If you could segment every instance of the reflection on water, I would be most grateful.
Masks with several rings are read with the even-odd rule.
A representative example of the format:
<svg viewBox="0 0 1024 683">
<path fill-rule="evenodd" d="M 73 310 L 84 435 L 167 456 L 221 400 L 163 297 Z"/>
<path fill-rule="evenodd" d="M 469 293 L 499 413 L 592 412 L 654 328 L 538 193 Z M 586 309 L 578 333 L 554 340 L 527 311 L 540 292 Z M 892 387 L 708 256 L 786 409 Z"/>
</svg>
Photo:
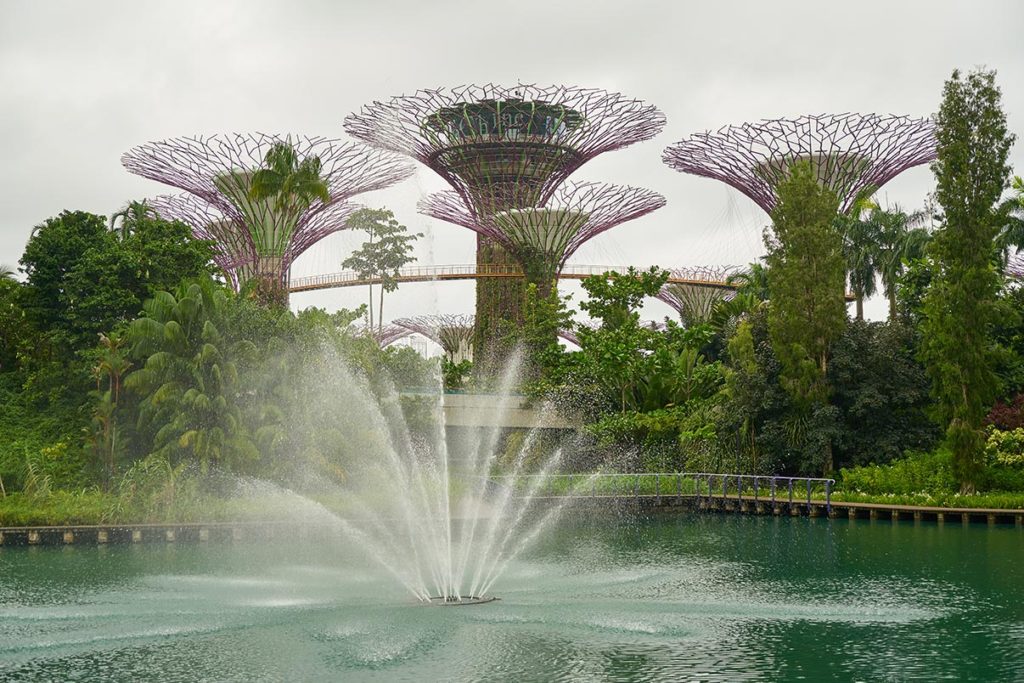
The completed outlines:
<svg viewBox="0 0 1024 683">
<path fill-rule="evenodd" d="M 685 516 L 638 519 L 611 517 L 568 520 L 513 565 L 494 590 L 503 600 L 489 605 L 441 609 L 423 606 L 344 546 L 225 544 L 0 549 L 0 680 L 176 681 L 379 680 L 679 680 L 702 681 L 783 680 L 1019 680 L 1024 678 L 1024 534 L 1019 529 L 717 516 Z"/>
</svg>

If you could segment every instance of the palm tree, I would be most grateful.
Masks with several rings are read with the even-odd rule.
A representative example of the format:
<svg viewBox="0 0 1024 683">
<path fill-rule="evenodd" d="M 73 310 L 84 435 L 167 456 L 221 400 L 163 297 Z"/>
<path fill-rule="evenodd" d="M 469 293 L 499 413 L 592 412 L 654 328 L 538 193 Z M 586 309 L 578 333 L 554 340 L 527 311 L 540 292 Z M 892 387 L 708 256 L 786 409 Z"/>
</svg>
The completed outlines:
<svg viewBox="0 0 1024 683">
<path fill-rule="evenodd" d="M 275 143 L 267 152 L 264 159 L 265 167 L 258 170 L 253 174 L 250 190 L 251 197 L 255 200 L 273 199 L 277 210 L 283 211 L 310 206 L 315 199 L 325 203 L 330 201 L 329 188 L 321 176 L 322 164 L 318 156 L 308 157 L 300 161 L 294 148 L 289 141 Z"/>
<path fill-rule="evenodd" d="M 878 265 L 877 253 L 878 225 L 869 218 L 878 207 L 871 198 L 875 188 L 869 187 L 859 193 L 848 212 L 837 216 L 835 223 L 843 238 L 843 252 L 847 273 L 847 280 L 855 299 L 857 320 L 864 320 L 863 305 L 865 299 L 874 295 L 877 290 L 876 282 Z"/>
<path fill-rule="evenodd" d="M 1007 259 L 1011 253 L 1015 254 L 1024 249 L 1024 178 L 1017 176 L 1012 181 L 1013 194 L 999 204 L 996 210 L 998 218 L 1003 225 L 997 237 L 1001 267 L 1005 268 Z"/>
<path fill-rule="evenodd" d="M 0 280 L 15 280 L 15 271 L 10 267 L 4 264 L 0 264 Z"/>
<path fill-rule="evenodd" d="M 284 255 L 300 214 L 318 200 L 325 204 L 330 202 L 330 190 L 322 175 L 322 163 L 319 157 L 311 156 L 300 160 L 293 146 L 287 140 L 273 144 L 264 156 L 264 166 L 251 174 L 251 178 L 246 174 L 231 173 L 232 181 L 221 180 L 223 186 L 240 185 L 239 189 L 247 188 L 248 199 L 258 204 L 265 203 L 263 208 L 251 206 L 244 199 L 239 207 L 246 216 L 256 253 L 255 295 L 269 304 L 287 304 L 287 290 L 283 285 L 285 271 Z"/>
<path fill-rule="evenodd" d="M 872 221 L 848 216 L 840 219 L 843 235 L 843 253 L 846 264 L 848 281 L 855 300 L 857 320 L 864 320 L 864 300 L 874 295 L 877 290 L 876 282 L 878 263 L 877 257 L 878 225 Z"/>
<path fill-rule="evenodd" d="M 868 219 L 877 226 L 877 266 L 885 294 L 889 301 L 889 321 L 895 320 L 897 315 L 897 289 L 899 280 L 905 271 L 906 263 L 924 256 L 926 246 L 931 237 L 930 229 L 926 226 L 930 220 L 930 212 L 920 211 L 909 214 L 902 212 L 897 205 L 888 210 L 873 209 Z"/>
<path fill-rule="evenodd" d="M 147 220 L 158 218 L 156 211 L 148 204 L 146 200 L 130 202 L 118 212 L 111 215 L 109 223 L 110 232 L 119 232 L 122 240 L 128 237 L 137 226 Z M 117 229 L 117 223 L 120 218 L 120 230 Z"/>
<path fill-rule="evenodd" d="M 768 268 L 759 262 L 752 262 L 745 271 L 732 274 L 725 280 L 728 285 L 734 286 L 738 295 L 749 295 L 760 301 L 765 301 L 769 300 L 768 277 Z"/>
</svg>

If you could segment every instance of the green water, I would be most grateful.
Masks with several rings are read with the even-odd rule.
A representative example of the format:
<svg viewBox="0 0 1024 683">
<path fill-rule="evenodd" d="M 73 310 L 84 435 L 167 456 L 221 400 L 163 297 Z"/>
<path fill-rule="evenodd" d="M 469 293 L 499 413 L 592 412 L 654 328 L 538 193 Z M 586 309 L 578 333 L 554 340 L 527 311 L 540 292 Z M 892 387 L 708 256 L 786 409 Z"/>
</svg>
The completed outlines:
<svg viewBox="0 0 1024 683">
<path fill-rule="evenodd" d="M 854 681 L 1024 681 L 1024 532 L 1015 528 L 812 519 L 678 516 L 638 519 L 610 516 L 567 520 L 511 566 L 494 588 L 502 601 L 483 606 L 449 608 L 420 606 L 341 543 L 259 545 L 255 543 L 0 549 L 0 680 L 161 681 L 478 681 L 658 681 L 831 680 Z"/>
</svg>

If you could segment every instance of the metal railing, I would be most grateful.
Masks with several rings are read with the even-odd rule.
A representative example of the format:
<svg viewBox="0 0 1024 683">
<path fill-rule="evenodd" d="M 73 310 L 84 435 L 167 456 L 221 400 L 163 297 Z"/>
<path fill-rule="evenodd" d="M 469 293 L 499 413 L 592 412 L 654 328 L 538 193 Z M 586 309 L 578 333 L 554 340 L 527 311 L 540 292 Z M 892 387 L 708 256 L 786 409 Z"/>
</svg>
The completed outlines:
<svg viewBox="0 0 1024 683">
<path fill-rule="evenodd" d="M 458 264 L 454 265 L 431 265 L 409 266 L 399 270 L 397 280 L 402 282 L 499 277 L 523 277 L 523 271 L 518 264 Z M 363 277 L 356 271 L 344 271 L 335 273 L 291 278 L 289 285 L 290 291 L 303 291 L 339 287 L 355 286 L 380 283 L 380 277 Z M 702 275 L 697 268 L 691 273 L 681 270 L 673 271 L 667 282 L 681 284 L 692 284 L 725 289 L 735 289 L 735 285 L 730 285 L 726 281 Z M 567 264 L 558 276 L 563 279 L 581 279 L 611 271 L 622 273 L 628 271 L 628 266 L 618 266 Z"/>
<path fill-rule="evenodd" d="M 806 505 L 808 510 L 823 497 L 827 512 L 831 513 L 831 494 L 835 479 L 801 477 L 690 472 L 674 473 L 609 473 L 587 474 L 515 475 L 494 476 L 489 478 L 499 482 L 531 481 L 543 476 L 544 481 L 532 484 L 536 489 L 536 495 L 583 497 L 609 496 L 624 497 L 653 497 L 660 504 L 662 497 L 694 497 L 704 500 L 729 500 L 763 502 L 773 505 L 780 502 L 790 505 Z"/>
</svg>

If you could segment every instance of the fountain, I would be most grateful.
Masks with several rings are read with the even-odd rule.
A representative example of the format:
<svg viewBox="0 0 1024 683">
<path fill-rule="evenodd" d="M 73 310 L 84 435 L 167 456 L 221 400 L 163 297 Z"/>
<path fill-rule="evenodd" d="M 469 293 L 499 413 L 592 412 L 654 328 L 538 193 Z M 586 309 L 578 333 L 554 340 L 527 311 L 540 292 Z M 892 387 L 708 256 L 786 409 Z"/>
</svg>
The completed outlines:
<svg viewBox="0 0 1024 683">
<path fill-rule="evenodd" d="M 315 368 L 307 385 L 316 387 L 316 396 L 301 405 L 307 429 L 323 429 L 324 421 L 332 421 L 348 443 L 347 450 L 355 455 L 344 486 L 345 509 L 331 519 L 345 535 L 424 604 L 446 606 L 492 603 L 491 589 L 509 563 L 555 521 L 565 504 L 538 506 L 538 499 L 549 473 L 560 462 L 561 450 L 556 448 L 539 467 L 540 476 L 525 476 L 540 430 L 532 429 L 514 453 L 500 460 L 501 426 L 482 422 L 471 428 L 460 428 L 463 439 L 450 438 L 444 422 L 442 390 L 403 396 L 392 386 L 372 386 L 348 369 L 343 361 L 327 356 L 327 367 Z M 516 382 L 520 363 L 515 359 L 508 363 L 493 400 L 499 405 L 490 414 L 502 415 L 522 399 L 511 392 Z M 401 401 L 413 402 L 414 419 L 407 418 Z"/>
</svg>

